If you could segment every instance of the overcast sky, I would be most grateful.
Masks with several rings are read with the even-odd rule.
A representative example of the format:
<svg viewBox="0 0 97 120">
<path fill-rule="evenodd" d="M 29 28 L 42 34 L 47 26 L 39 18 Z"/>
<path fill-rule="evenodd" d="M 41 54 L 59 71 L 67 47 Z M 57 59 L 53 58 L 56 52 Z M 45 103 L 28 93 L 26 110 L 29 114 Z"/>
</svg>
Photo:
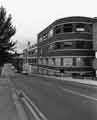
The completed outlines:
<svg viewBox="0 0 97 120">
<path fill-rule="evenodd" d="M 57 19 L 70 16 L 84 16 L 93 17 L 97 17 L 97 1 L 95 0 L 0 0 L 0 4 L 2 5 L 7 9 L 8 13 L 11 13 L 13 18 L 13 25 L 15 25 L 17 30 L 16 34 L 13 38 L 16 40 L 18 40 L 18 47 L 19 51 L 25 47 L 25 44 L 27 44 L 27 41 L 32 41 L 30 42 L 34 43 L 36 42 L 37 34 L 46 27 L 50 24 Z"/>
</svg>

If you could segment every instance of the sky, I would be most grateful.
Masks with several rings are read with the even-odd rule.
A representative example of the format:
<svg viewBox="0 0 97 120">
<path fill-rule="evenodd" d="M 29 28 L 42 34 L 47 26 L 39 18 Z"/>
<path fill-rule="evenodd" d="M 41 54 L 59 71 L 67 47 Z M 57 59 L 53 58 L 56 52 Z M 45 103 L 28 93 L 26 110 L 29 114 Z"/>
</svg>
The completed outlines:
<svg viewBox="0 0 97 120">
<path fill-rule="evenodd" d="M 10 13 L 12 16 L 12 23 L 15 27 L 16 25 L 16 33 L 12 38 L 13 40 L 17 40 L 17 49 L 20 53 L 26 46 L 28 41 L 29 41 L 33 44 L 36 43 L 37 39 L 37 34 L 40 32 L 49 25 L 57 19 L 58 19 L 70 16 L 82 16 L 93 17 L 97 17 L 97 0 L 0 0 L 0 5 L 2 5 L 5 7 L 8 14 Z"/>
</svg>

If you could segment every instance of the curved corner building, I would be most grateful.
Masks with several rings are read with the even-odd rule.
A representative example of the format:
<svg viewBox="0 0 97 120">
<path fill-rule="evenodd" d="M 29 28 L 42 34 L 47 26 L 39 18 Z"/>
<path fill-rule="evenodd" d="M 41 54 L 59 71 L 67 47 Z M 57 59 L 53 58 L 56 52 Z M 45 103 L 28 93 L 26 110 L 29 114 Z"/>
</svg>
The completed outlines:
<svg viewBox="0 0 97 120">
<path fill-rule="evenodd" d="M 93 76 L 95 75 L 95 71 L 92 66 L 93 59 L 95 58 L 95 51 L 93 51 L 93 34 L 92 30 L 93 24 L 95 20 L 94 18 L 82 17 L 66 17 L 68 18 L 64 18 L 57 20 L 50 25 L 48 27 L 38 34 L 38 69 L 40 73 L 45 74 L 58 74 L 62 73 L 62 74 L 71 76 L 75 75 L 82 76 Z"/>
</svg>

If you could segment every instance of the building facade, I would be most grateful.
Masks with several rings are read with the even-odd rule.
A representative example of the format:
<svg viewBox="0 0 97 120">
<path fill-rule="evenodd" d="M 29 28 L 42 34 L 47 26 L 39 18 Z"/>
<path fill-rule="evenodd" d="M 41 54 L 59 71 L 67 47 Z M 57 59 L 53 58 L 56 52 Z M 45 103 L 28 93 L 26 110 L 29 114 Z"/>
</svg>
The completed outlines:
<svg viewBox="0 0 97 120">
<path fill-rule="evenodd" d="M 37 45 L 38 47 L 37 59 L 38 63 L 38 72 L 42 74 L 46 74 L 53 75 L 63 74 L 65 76 L 95 76 L 95 71 L 93 68 L 93 61 L 95 58 L 95 52 L 93 49 L 93 24 L 97 19 L 93 18 L 83 17 L 66 17 L 68 18 L 63 18 L 55 21 L 45 29 L 41 32 L 38 35 Z"/>
<path fill-rule="evenodd" d="M 26 71 L 28 73 L 36 73 L 37 71 L 37 45 L 33 45 L 35 46 L 30 46 L 23 50 L 23 71 Z"/>
<path fill-rule="evenodd" d="M 20 72 L 23 70 L 23 54 L 22 53 L 20 54 L 16 54 L 14 58 L 13 56 L 13 63 L 12 63 L 19 73 Z"/>
</svg>

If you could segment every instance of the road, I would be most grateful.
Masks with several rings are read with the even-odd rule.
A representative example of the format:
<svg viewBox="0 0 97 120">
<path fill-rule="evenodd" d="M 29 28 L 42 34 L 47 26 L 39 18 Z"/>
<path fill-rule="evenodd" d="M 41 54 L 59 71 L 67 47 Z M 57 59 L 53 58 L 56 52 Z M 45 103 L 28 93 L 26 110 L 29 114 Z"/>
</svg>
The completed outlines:
<svg viewBox="0 0 97 120">
<path fill-rule="evenodd" d="M 19 75 L 19 74 L 12 78 L 11 79 L 14 85 L 18 90 L 22 90 L 39 109 L 46 117 L 49 120 L 97 120 L 97 90 L 96 86 L 90 86 L 77 83 L 74 82 L 62 81 L 57 80 L 49 78 L 45 78 L 37 76 Z"/>
</svg>

